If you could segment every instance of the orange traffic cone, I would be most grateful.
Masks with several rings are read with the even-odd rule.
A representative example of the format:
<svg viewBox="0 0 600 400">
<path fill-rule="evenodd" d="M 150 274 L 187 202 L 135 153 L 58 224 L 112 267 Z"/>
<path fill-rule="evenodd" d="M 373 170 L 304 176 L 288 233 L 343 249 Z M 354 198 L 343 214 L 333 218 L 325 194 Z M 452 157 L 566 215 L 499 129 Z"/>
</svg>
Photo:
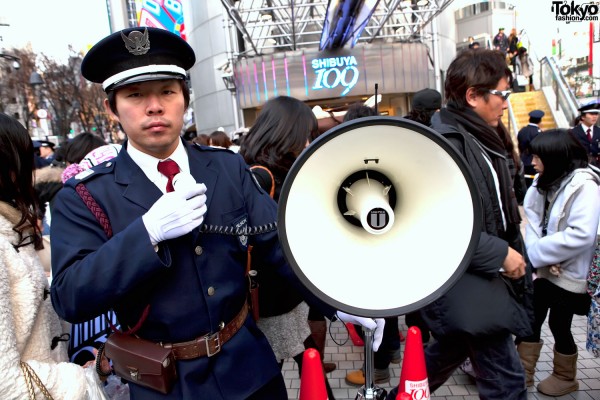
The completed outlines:
<svg viewBox="0 0 600 400">
<path fill-rule="evenodd" d="M 327 400 L 328 398 L 320 355 L 318 351 L 312 347 L 304 351 L 303 358 L 301 378 L 299 397 L 299 400 Z"/>
<path fill-rule="evenodd" d="M 364 346 L 364 343 L 363 339 L 359 336 L 353 324 L 351 323 L 346 323 L 345 325 L 352 341 L 355 346 Z"/>
<path fill-rule="evenodd" d="M 404 392 L 408 393 L 412 399 L 428 400 L 430 397 L 422 339 L 420 329 L 415 326 L 408 328 L 399 386 L 396 400 L 402 400 L 401 394 Z"/>
</svg>

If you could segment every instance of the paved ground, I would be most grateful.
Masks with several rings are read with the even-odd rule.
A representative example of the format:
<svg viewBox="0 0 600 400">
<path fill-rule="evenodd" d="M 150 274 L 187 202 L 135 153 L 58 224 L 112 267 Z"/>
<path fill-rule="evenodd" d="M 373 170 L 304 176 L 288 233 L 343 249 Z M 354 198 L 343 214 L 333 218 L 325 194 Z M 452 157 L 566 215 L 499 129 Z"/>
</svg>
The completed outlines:
<svg viewBox="0 0 600 400">
<path fill-rule="evenodd" d="M 579 391 L 560 397 L 550 397 L 537 392 L 535 386 L 552 372 L 552 352 L 554 341 L 546 322 L 542 333 L 544 344 L 537 366 L 535 377 L 536 383 L 529 391 L 528 400 L 568 399 L 587 400 L 600 400 L 600 358 L 594 358 L 585 348 L 587 321 L 585 317 L 575 316 L 572 331 L 579 347 L 578 370 Z M 342 323 L 337 321 L 330 328 L 331 335 L 328 339 L 326 348 L 325 361 L 334 361 L 337 365 L 337 369 L 327 375 L 336 400 L 354 400 L 360 387 L 348 385 L 345 381 L 346 372 L 363 367 L 364 348 L 353 346 Z M 431 395 L 431 399 L 462 400 L 475 400 L 479 398 L 477 389 L 470 377 L 458 369 L 448 382 Z M 298 399 L 298 391 L 300 383 L 297 367 L 293 361 L 288 360 L 284 363 L 283 372 L 287 387 L 289 399 Z M 401 364 L 391 364 L 391 380 L 388 385 L 379 385 L 389 392 L 399 384 L 400 370 Z M 400 331 L 406 334 L 407 328 L 404 322 L 404 317 L 399 317 L 399 323 Z M 521 226 L 524 235 L 525 220 L 522 207 L 519 207 L 524 220 Z M 338 343 L 346 343 L 341 346 L 336 345 L 331 336 L 335 338 Z M 400 350 L 404 352 L 403 342 Z"/>
<path fill-rule="evenodd" d="M 355 399 L 359 387 L 348 385 L 345 381 L 345 376 L 348 371 L 361 368 L 364 355 L 364 348 L 353 346 L 342 323 L 338 321 L 331 326 L 330 332 L 337 342 L 342 343 L 348 338 L 347 342 L 341 346 L 337 346 L 330 336 L 328 339 L 325 360 L 337 363 L 337 369 L 328 375 L 329 381 L 334 393 L 336 400 Z M 537 392 L 535 387 L 530 389 L 529 400 L 561 399 L 600 400 L 600 359 L 596 359 L 585 349 L 586 331 L 586 318 L 576 316 L 573 325 L 573 331 L 576 341 L 579 345 L 578 376 L 580 387 L 579 391 L 560 397 L 549 397 Z M 462 400 L 474 400 L 479 398 L 476 386 L 472 382 L 469 376 L 458 370 L 445 385 L 432 394 L 431 399 Z M 553 338 L 546 324 L 543 333 L 544 346 L 538 363 L 535 377 L 536 383 L 550 374 L 552 370 L 552 356 Z M 283 371 L 290 399 L 297 399 L 300 382 L 297 367 L 293 361 L 288 360 L 284 364 Z M 398 386 L 401 365 L 390 364 L 392 379 L 388 385 L 380 385 L 389 393 L 393 387 Z M 402 316 L 399 320 L 400 329 L 405 335 L 407 329 Z M 404 352 L 404 342 L 400 348 Z"/>
</svg>

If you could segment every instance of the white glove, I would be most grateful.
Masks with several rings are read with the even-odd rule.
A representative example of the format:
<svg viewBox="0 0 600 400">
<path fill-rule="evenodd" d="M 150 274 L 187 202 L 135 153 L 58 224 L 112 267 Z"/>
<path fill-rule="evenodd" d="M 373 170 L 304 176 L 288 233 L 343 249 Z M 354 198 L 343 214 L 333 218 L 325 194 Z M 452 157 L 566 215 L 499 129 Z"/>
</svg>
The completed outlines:
<svg viewBox="0 0 600 400">
<path fill-rule="evenodd" d="M 172 182 L 175 191 L 184 191 L 189 189 L 197 183 L 191 174 L 183 172 L 180 172 L 174 176 Z"/>
<path fill-rule="evenodd" d="M 157 201 L 142 218 L 151 240 L 152 244 L 155 245 L 165 240 L 179 237 L 188 233 L 200 225 L 203 221 L 203 217 L 207 210 L 206 203 L 206 185 L 196 183 L 192 185 L 186 185 L 184 189 L 167 193 L 160 197 Z"/>
<path fill-rule="evenodd" d="M 341 311 L 337 311 L 336 314 L 341 321 L 345 323 L 351 323 L 360 325 L 370 330 L 374 329 L 373 342 L 373 350 L 375 353 L 378 349 L 382 341 L 384 327 L 385 325 L 385 319 L 381 318 L 377 318 L 373 319 L 372 318 L 360 317 L 345 313 Z"/>
</svg>

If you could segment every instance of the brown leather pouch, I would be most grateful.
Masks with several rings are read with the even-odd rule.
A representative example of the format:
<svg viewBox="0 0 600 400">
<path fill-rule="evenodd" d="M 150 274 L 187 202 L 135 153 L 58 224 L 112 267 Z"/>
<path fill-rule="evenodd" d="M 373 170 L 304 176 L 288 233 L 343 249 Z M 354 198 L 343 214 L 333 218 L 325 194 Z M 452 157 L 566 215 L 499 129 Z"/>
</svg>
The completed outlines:
<svg viewBox="0 0 600 400">
<path fill-rule="evenodd" d="M 115 373 L 122 378 L 133 383 L 155 390 L 164 394 L 168 394 L 176 380 L 176 370 L 175 359 L 171 349 L 167 349 L 153 342 L 118 332 L 114 332 L 107 340 L 105 346 L 105 354 L 112 362 Z"/>
</svg>

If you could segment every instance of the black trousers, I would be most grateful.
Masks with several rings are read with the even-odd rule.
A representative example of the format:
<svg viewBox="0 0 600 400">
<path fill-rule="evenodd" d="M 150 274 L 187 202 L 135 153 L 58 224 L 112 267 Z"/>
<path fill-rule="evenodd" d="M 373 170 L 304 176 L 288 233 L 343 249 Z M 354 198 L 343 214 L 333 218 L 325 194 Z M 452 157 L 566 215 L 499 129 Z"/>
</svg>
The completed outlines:
<svg viewBox="0 0 600 400">
<path fill-rule="evenodd" d="M 586 293 L 576 293 L 570 292 L 557 286 L 548 280 L 543 278 L 534 279 L 534 312 L 535 316 L 534 327 L 534 334 L 529 337 L 517 339 L 517 342 L 523 341 L 536 343 L 540 341 L 542 326 L 548 316 L 548 324 L 555 340 L 555 350 L 562 354 L 569 355 L 577 353 L 577 348 L 571 331 L 571 327 L 574 315 L 586 315 L 591 305 L 591 297 Z"/>
</svg>

